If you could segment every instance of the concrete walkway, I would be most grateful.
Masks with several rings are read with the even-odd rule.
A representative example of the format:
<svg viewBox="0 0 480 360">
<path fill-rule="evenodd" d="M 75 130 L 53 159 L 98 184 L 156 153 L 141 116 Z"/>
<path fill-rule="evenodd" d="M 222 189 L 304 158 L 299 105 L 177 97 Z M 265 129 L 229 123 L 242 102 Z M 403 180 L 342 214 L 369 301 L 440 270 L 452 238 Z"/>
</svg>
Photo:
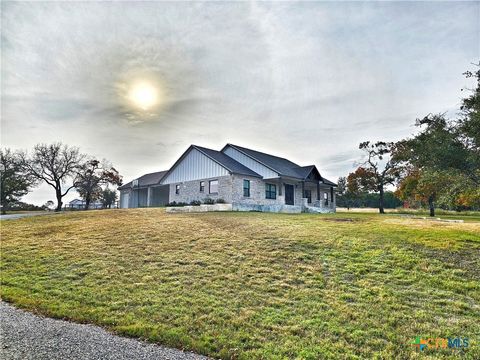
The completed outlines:
<svg viewBox="0 0 480 360">
<path fill-rule="evenodd" d="M 208 358 L 191 353 L 147 343 L 137 340 L 114 335 L 96 326 L 72 323 L 67 321 L 45 318 L 17 309 L 6 303 L 0 301 L 0 359 L 6 360 L 17 359 L 25 360 L 30 359 L 40 360 L 45 359 L 95 360 L 104 359 L 132 360 L 137 359 L 178 359 L 183 360 L 204 359 Z"/>
<path fill-rule="evenodd" d="M 16 214 L 12 214 L 0 215 L 0 220 L 13 220 L 22 218 L 26 217 L 39 216 L 50 215 L 57 214 L 59 213 L 44 211 L 39 211 L 35 212 L 23 213 Z"/>
</svg>

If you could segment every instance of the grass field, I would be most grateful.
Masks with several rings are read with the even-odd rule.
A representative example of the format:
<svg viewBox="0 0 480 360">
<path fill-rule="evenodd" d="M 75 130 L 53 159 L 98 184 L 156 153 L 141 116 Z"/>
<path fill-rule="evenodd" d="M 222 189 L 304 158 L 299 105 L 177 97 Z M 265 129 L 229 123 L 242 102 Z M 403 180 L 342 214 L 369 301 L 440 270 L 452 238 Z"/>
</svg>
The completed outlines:
<svg viewBox="0 0 480 360">
<path fill-rule="evenodd" d="M 1 254 L 2 298 L 23 308 L 50 316 L 97 324 L 119 333 L 220 358 L 310 359 L 347 358 L 389 359 L 480 358 L 480 222 L 445 223 L 366 213 L 341 213 L 333 215 L 240 213 L 165 214 L 163 208 L 78 212 L 55 216 L 36 217 L 1 222 Z M 468 337 L 471 345 L 465 349 L 428 349 L 420 352 L 411 344 L 416 336 L 427 338 Z"/>
</svg>

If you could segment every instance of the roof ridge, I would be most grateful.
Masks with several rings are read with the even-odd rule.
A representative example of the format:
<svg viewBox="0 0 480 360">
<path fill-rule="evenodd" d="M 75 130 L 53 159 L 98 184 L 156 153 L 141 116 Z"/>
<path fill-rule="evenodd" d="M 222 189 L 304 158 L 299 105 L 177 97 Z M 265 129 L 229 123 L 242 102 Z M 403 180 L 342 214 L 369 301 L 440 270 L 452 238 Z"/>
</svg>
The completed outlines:
<svg viewBox="0 0 480 360">
<path fill-rule="evenodd" d="M 268 153 L 262 151 L 256 150 L 249 148 L 237 145 L 231 143 L 227 143 L 227 145 L 228 145 L 239 148 L 244 149 L 251 151 L 252 151 L 266 155 L 270 156 L 284 160 L 286 160 L 293 163 L 292 161 L 284 157 L 282 157 Z"/>
<path fill-rule="evenodd" d="M 246 169 L 247 170 L 251 171 L 253 176 L 259 176 L 259 174 L 258 174 L 251 169 L 221 151 L 200 146 L 192 144 L 191 147 L 195 148 L 196 149 L 216 163 L 223 167 L 231 173 L 236 173 L 237 171 L 233 168 L 227 164 L 225 164 L 225 162 L 215 158 L 208 154 L 208 151 L 211 151 L 218 155 L 223 156 L 227 158 L 231 161 L 235 163 L 236 165 Z"/>
</svg>

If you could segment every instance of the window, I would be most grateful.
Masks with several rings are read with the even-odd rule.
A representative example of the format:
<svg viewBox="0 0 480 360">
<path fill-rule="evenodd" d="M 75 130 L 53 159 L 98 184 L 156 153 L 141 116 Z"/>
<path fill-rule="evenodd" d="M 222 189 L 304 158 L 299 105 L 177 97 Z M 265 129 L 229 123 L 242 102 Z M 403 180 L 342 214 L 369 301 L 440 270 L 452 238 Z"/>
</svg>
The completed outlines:
<svg viewBox="0 0 480 360">
<path fill-rule="evenodd" d="M 312 201 L 311 190 L 305 190 L 304 193 L 304 198 L 307 198 L 308 199 L 308 203 L 311 203 Z"/>
<path fill-rule="evenodd" d="M 218 193 L 218 180 L 212 180 L 210 181 L 209 182 L 209 192 L 210 194 L 214 193 Z"/>
<path fill-rule="evenodd" d="M 205 190 L 205 181 L 201 181 L 200 184 L 200 192 L 204 192 Z"/>
<path fill-rule="evenodd" d="M 324 199 L 325 205 L 328 205 L 328 194 L 326 191 L 324 194 Z"/>
<path fill-rule="evenodd" d="M 272 184 L 267 184 L 265 185 L 266 191 L 266 199 L 276 199 L 276 185 Z"/>
<path fill-rule="evenodd" d="M 250 197 L 250 180 L 243 180 L 243 196 L 246 197 Z"/>
<path fill-rule="evenodd" d="M 178 195 L 180 191 L 180 185 L 176 185 L 175 191 L 175 195 L 176 193 Z"/>
</svg>

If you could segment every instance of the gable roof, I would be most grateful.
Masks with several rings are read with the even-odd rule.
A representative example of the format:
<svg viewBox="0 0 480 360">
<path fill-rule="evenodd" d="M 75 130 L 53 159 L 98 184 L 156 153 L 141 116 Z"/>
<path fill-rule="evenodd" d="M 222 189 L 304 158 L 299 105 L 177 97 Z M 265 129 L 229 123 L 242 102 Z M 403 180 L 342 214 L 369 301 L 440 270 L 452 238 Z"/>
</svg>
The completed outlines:
<svg viewBox="0 0 480 360">
<path fill-rule="evenodd" d="M 195 149 L 210 159 L 224 168 L 231 173 L 252 176 L 261 178 L 261 175 L 260 175 L 233 159 L 221 152 L 214 150 L 202 147 L 195 145 L 191 145 L 174 164 L 167 172 L 164 176 L 166 178 L 182 161 L 192 149 Z"/>
<path fill-rule="evenodd" d="M 322 179 L 321 175 L 320 174 L 315 165 L 308 165 L 310 166 L 299 167 L 295 169 L 300 178 L 305 179 L 313 172 L 317 174 L 320 179 Z"/>
<path fill-rule="evenodd" d="M 323 183 L 327 185 L 334 186 L 332 187 L 336 187 L 339 186 L 335 183 L 325 178 L 323 178 Z"/>
<path fill-rule="evenodd" d="M 237 150 L 246 155 L 279 174 L 279 176 L 283 176 L 295 178 L 305 179 L 310 173 L 314 168 L 316 171 L 316 167 L 313 165 L 302 167 L 295 163 L 287 159 L 250 149 L 228 143 L 222 150 L 222 152 L 229 146 Z"/>
<path fill-rule="evenodd" d="M 202 147 L 195 145 L 191 145 L 196 149 L 219 164 L 232 173 L 251 176 L 258 177 L 262 177 L 260 175 L 227 155 L 222 152 Z"/>
<path fill-rule="evenodd" d="M 161 171 L 159 172 L 149 173 L 142 176 L 137 179 L 138 181 L 138 187 L 148 186 L 153 185 L 159 184 L 159 183 L 163 178 L 166 175 L 167 171 Z M 131 188 L 133 183 L 133 180 L 119 187 L 118 190 L 122 190 L 124 189 Z"/>
</svg>

